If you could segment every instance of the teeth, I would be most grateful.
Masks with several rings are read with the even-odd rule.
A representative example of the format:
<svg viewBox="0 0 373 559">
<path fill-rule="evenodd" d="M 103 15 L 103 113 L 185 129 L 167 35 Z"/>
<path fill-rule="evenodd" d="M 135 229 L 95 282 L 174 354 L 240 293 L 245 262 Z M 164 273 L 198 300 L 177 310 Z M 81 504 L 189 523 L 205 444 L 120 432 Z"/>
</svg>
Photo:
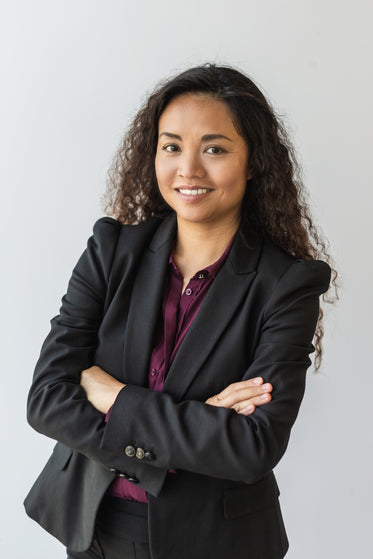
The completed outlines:
<svg viewBox="0 0 373 559">
<path fill-rule="evenodd" d="M 200 188 L 198 189 L 179 189 L 180 193 L 184 194 L 185 195 L 200 195 L 209 192 L 209 189 L 204 188 Z"/>
</svg>

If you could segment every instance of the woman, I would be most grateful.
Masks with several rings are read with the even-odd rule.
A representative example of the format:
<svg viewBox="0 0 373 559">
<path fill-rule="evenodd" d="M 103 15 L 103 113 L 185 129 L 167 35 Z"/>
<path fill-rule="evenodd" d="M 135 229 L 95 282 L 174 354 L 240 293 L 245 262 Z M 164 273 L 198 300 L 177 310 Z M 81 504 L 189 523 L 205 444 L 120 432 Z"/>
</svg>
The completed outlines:
<svg viewBox="0 0 373 559">
<path fill-rule="evenodd" d="M 296 165 L 285 134 L 266 99 L 251 80 L 233 68 L 206 65 L 190 69 L 163 84 L 149 98 L 136 117 L 113 166 L 106 210 L 113 217 L 99 219 L 72 276 L 58 316 L 54 319 L 37 364 L 28 402 L 28 419 L 35 429 L 60 442 L 25 502 L 27 513 L 68 547 L 68 558 L 116 558 L 145 557 L 156 559 L 243 558 L 277 559 L 285 555 L 288 545 L 278 501 L 279 492 L 272 470 L 284 453 L 301 402 L 315 334 L 316 366 L 320 363 L 322 330 L 319 296 L 329 290 L 330 272 L 324 245 L 318 237 L 303 198 L 301 183 L 295 179 Z"/>
</svg>

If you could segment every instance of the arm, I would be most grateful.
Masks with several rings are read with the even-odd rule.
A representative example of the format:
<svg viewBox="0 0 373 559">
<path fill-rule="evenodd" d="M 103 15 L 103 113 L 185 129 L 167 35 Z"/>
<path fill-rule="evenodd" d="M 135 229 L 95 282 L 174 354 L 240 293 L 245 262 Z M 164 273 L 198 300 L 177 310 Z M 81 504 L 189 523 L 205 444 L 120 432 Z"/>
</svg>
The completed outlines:
<svg viewBox="0 0 373 559">
<path fill-rule="evenodd" d="M 313 351 L 312 341 L 318 317 L 320 294 L 328 289 L 330 278 L 330 269 L 324 262 L 299 260 L 293 263 L 277 284 L 263 312 L 261 335 L 254 359 L 242 380 L 260 376 L 273 385 L 273 397 L 270 403 L 257 409 L 253 415 L 244 415 L 223 407 L 217 407 L 198 401 L 176 401 L 170 394 L 154 392 L 141 387 L 126 385 L 119 393 L 112 408 L 101 446 L 108 454 L 113 465 L 120 470 L 124 467 L 123 455 L 126 445 L 134 444 L 152 452 L 154 456 L 153 465 L 162 468 L 183 469 L 201 474 L 251 483 L 265 476 L 278 462 L 285 451 L 292 426 L 296 418 L 304 392 L 305 374 L 310 362 L 309 353 Z M 133 457 L 133 468 L 136 473 L 137 461 Z"/>
<path fill-rule="evenodd" d="M 205 403 L 215 406 L 234 410 L 238 413 L 248 415 L 254 412 L 255 406 L 259 406 L 269 402 L 271 398 L 272 385 L 267 383 L 263 385 L 263 379 L 259 377 L 257 378 L 234 383 L 225 388 L 221 393 L 207 399 Z M 81 384 L 89 401 L 97 410 L 107 415 L 121 389 L 125 387 L 126 385 L 107 373 L 101 368 L 97 366 L 93 366 L 88 369 L 82 371 L 81 378 Z"/>
<path fill-rule="evenodd" d="M 105 425 L 102 414 L 91 406 L 80 383 L 81 370 L 91 366 L 97 343 L 97 334 L 104 312 L 107 289 L 111 267 L 121 226 L 119 222 L 108 218 L 99 219 L 94 228 L 94 234 L 89 240 L 86 248 L 73 271 L 66 294 L 63 298 L 60 313 L 51 320 L 51 329 L 42 347 L 40 356 L 36 365 L 32 385 L 28 395 L 27 414 L 29 423 L 38 431 L 98 461 L 103 460 L 104 454 L 99 448 Z"/>
</svg>

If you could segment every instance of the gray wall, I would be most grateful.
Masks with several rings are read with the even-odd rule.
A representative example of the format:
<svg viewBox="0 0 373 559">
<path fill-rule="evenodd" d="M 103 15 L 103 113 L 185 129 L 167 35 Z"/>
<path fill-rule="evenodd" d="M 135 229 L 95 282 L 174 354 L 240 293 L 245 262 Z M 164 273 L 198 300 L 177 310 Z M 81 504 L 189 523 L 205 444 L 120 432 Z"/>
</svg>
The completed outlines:
<svg viewBox="0 0 373 559">
<path fill-rule="evenodd" d="M 63 548 L 23 514 L 22 500 L 51 450 L 53 442 L 33 432 L 25 422 L 25 401 L 34 365 L 51 319 L 57 313 L 70 273 L 88 238 L 94 221 L 102 214 L 99 201 L 104 188 L 107 169 L 124 128 L 147 93 L 159 79 L 197 63 L 212 61 L 234 64 L 253 76 L 286 119 L 298 150 L 313 203 L 314 213 L 330 242 L 344 285 L 340 304 L 328 314 L 325 358 L 320 375 L 309 373 L 307 392 L 287 453 L 277 469 L 283 511 L 291 545 L 288 559 L 371 558 L 371 481 L 372 375 L 369 369 L 372 330 L 370 320 L 371 307 L 372 121 L 371 29 L 372 5 L 368 0 L 303 0 L 221 1 L 205 2 L 85 0 L 46 1 L 4 0 L 0 4 L 1 102 L 1 240 L 2 348 L 1 511 L 0 552 L 6 559 L 46 559 L 64 557 Z"/>
</svg>

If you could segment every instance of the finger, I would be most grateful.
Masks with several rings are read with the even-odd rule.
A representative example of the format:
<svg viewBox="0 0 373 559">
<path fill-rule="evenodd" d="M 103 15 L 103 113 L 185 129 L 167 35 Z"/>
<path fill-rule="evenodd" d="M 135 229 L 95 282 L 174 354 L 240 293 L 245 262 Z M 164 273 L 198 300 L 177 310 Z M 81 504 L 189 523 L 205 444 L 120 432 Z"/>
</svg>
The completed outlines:
<svg viewBox="0 0 373 559">
<path fill-rule="evenodd" d="M 256 409 L 257 408 L 253 405 L 251 405 L 244 408 L 238 412 L 237 413 L 241 415 L 249 415 L 253 414 Z"/>
<path fill-rule="evenodd" d="M 270 383 L 266 383 L 258 386 L 254 386 L 242 387 L 242 386 L 231 388 L 230 387 L 221 393 L 217 397 L 219 404 L 225 407 L 231 407 L 242 402 L 259 397 L 264 394 L 270 393 L 273 387 Z"/>
<path fill-rule="evenodd" d="M 242 415 L 248 416 L 246 415 L 251 415 L 255 410 L 256 409 L 254 405 L 250 405 L 237 412 L 238 413 Z"/>
<path fill-rule="evenodd" d="M 255 378 L 230 384 L 215 397 L 219 400 L 223 400 L 231 397 L 235 394 L 241 390 L 246 389 L 253 389 L 263 384 L 263 380 L 260 376 Z"/>
<path fill-rule="evenodd" d="M 239 403 L 232 406 L 232 410 L 233 409 L 238 413 L 242 413 L 242 411 L 251 406 L 254 406 L 255 408 L 270 402 L 272 399 L 272 397 L 270 393 L 266 393 L 251 399 L 239 402 Z"/>
</svg>

